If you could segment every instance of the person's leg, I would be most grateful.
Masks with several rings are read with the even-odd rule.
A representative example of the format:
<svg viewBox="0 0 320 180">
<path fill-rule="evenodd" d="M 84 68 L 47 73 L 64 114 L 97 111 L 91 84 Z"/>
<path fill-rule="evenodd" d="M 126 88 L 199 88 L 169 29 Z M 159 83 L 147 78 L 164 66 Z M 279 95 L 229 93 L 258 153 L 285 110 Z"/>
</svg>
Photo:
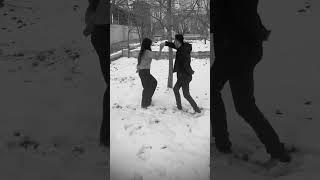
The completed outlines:
<svg viewBox="0 0 320 180">
<path fill-rule="evenodd" d="M 103 113 L 102 118 L 103 116 L 102 123 L 100 129 L 100 142 L 102 145 L 109 146 L 110 144 L 110 125 L 108 111 L 110 107 L 109 102 L 110 93 L 109 74 L 110 62 L 107 62 L 107 56 L 109 49 L 107 48 L 109 41 L 109 28 L 100 26 L 99 27 L 95 27 L 93 32 L 91 36 L 91 41 L 99 57 L 100 65 L 101 70 L 105 81 L 107 86 L 107 87 L 104 94 L 103 105 Z"/>
<path fill-rule="evenodd" d="M 187 75 L 183 75 L 182 82 L 182 86 L 183 94 L 185 98 L 190 104 L 194 110 L 195 112 L 199 113 L 201 112 L 199 108 L 193 98 L 191 97 L 189 89 L 189 85 L 192 79 L 192 76 Z"/>
<path fill-rule="evenodd" d="M 180 110 L 182 109 L 181 99 L 179 91 L 182 86 L 182 79 L 180 78 L 180 74 L 177 73 L 177 81 L 173 89 L 175 96 L 177 108 Z"/>
<path fill-rule="evenodd" d="M 142 95 L 141 107 L 146 108 L 148 105 L 149 98 L 148 95 L 148 85 L 149 81 L 148 74 L 147 70 L 143 69 L 145 70 L 140 70 L 139 73 L 139 77 L 140 77 L 143 88 Z"/>
<path fill-rule="evenodd" d="M 145 94 L 146 102 L 146 106 L 150 106 L 151 105 L 152 97 L 154 93 L 155 89 L 155 86 L 154 88 L 156 82 L 155 78 L 150 74 L 150 69 L 146 70 L 145 71 L 145 88 L 146 92 Z"/>
<path fill-rule="evenodd" d="M 254 92 L 254 68 L 243 68 L 242 70 L 236 73 L 231 77 L 229 81 L 233 97 L 236 110 L 243 119 L 251 126 L 262 143 L 265 145 L 267 152 L 273 156 L 279 156 L 284 150 L 282 145 L 277 134 L 272 127 L 261 111 L 260 111 L 255 103 Z"/>
<path fill-rule="evenodd" d="M 109 51 L 108 45 L 109 41 L 108 42 L 109 36 L 108 37 L 109 31 L 109 27 L 108 29 L 106 24 L 105 26 L 96 26 L 91 36 L 91 41 L 99 57 L 100 65 L 101 70 L 105 81 L 108 85 L 109 81 L 109 74 L 110 62 L 107 62 L 107 55 Z"/>
<path fill-rule="evenodd" d="M 110 105 L 108 97 L 109 97 L 108 93 L 110 92 L 109 87 L 109 85 L 104 94 L 103 105 L 103 119 L 102 124 L 100 130 L 100 144 L 102 144 L 106 146 L 110 145 L 110 136 L 109 138 L 110 132 L 110 123 L 107 123 L 108 119 L 109 119 L 108 114 L 108 110 L 110 109 Z"/>
<path fill-rule="evenodd" d="M 228 131 L 227 124 L 226 112 L 223 100 L 222 99 L 221 92 L 225 84 L 228 80 L 228 68 L 226 64 L 225 64 L 221 61 L 214 61 L 213 65 L 210 71 L 212 79 L 212 83 L 210 84 L 211 98 L 212 105 L 213 107 L 210 113 L 211 119 L 211 121 L 212 133 L 215 138 L 215 141 L 217 149 L 221 151 L 228 151 L 230 150 L 232 145 L 229 139 L 229 135 Z"/>
<path fill-rule="evenodd" d="M 154 95 L 155 90 L 157 86 L 157 81 L 150 73 L 151 84 L 150 91 L 150 95 L 148 104 L 151 105 L 153 95 Z"/>
</svg>

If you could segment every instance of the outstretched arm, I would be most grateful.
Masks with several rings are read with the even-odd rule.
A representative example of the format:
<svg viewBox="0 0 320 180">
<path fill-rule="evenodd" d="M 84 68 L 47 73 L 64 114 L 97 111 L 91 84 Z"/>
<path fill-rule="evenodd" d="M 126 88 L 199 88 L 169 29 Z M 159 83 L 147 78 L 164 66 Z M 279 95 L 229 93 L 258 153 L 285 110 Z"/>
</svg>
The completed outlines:
<svg viewBox="0 0 320 180">
<path fill-rule="evenodd" d="M 157 55 L 155 59 L 157 59 L 158 60 L 161 55 L 163 47 L 165 46 L 165 43 L 161 43 L 159 49 L 159 53 L 158 51 Z M 155 51 L 154 53 L 156 53 Z"/>
<path fill-rule="evenodd" d="M 149 57 L 153 59 L 158 60 L 159 58 L 159 53 L 156 51 L 150 51 L 148 54 Z"/>
<path fill-rule="evenodd" d="M 174 49 L 177 49 L 174 43 L 166 41 L 165 44 L 165 46 L 167 46 Z"/>
</svg>

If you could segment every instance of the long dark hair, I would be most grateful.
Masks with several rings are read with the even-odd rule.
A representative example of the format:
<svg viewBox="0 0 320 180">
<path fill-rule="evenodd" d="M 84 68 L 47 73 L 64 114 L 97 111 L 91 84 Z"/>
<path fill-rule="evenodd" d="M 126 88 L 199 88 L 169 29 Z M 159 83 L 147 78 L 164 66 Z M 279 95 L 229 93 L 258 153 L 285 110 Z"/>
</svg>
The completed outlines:
<svg viewBox="0 0 320 180">
<path fill-rule="evenodd" d="M 146 50 L 150 50 L 151 51 L 152 40 L 148 38 L 144 38 L 142 42 L 140 51 L 138 57 L 138 66 L 141 62 L 141 58 Z"/>
</svg>

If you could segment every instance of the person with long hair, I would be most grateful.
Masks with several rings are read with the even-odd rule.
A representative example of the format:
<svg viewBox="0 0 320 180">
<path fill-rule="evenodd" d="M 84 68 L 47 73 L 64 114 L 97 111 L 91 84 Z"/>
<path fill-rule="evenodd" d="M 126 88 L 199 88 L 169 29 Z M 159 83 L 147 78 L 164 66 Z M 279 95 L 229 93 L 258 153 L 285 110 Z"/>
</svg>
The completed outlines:
<svg viewBox="0 0 320 180">
<path fill-rule="evenodd" d="M 139 77 L 140 77 L 143 88 L 141 106 L 142 108 L 146 108 L 151 105 L 153 95 L 157 86 L 157 81 L 150 73 L 150 71 L 152 59 L 158 59 L 156 53 L 151 51 L 152 40 L 148 38 L 144 38 L 142 42 L 140 51 L 138 57 L 137 69 L 137 73 L 139 73 Z M 161 52 L 161 47 L 160 50 Z"/>
</svg>

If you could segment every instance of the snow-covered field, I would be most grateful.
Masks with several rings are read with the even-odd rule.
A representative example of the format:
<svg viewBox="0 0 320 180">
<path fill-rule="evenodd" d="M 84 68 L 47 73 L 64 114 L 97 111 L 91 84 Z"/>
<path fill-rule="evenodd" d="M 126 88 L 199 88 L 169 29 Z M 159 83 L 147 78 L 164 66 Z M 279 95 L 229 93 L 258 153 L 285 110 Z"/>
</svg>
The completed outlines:
<svg viewBox="0 0 320 180">
<path fill-rule="evenodd" d="M 319 119 L 320 99 L 320 90 L 319 81 L 320 73 L 319 49 L 318 44 L 320 39 L 319 32 L 320 28 L 318 24 L 320 2 L 316 1 L 290 0 L 283 1 L 260 1 L 262 20 L 272 31 L 269 42 L 265 42 L 264 57 L 260 64 L 256 67 L 255 77 L 256 99 L 258 105 L 268 118 L 280 136 L 282 141 L 297 146 L 300 152 L 295 154 L 291 165 L 283 167 L 279 166 L 275 169 L 284 168 L 281 172 L 286 173 L 281 176 L 277 176 L 271 177 L 271 173 L 263 174 L 259 172 L 254 172 L 255 167 L 246 166 L 246 164 L 236 162 L 232 165 L 227 164 L 225 160 L 222 156 L 216 156 L 212 153 L 211 160 L 212 166 L 211 171 L 212 179 L 226 180 L 229 179 L 245 180 L 249 179 L 260 180 L 267 180 L 271 179 L 284 180 L 298 180 L 305 179 L 312 180 L 319 179 L 320 154 L 319 131 L 320 123 Z M 229 129 L 234 146 L 238 146 L 250 149 L 256 152 L 254 157 L 258 159 L 268 158 L 262 145 L 252 131 L 235 112 L 232 99 L 228 84 L 223 92 L 228 115 Z M 305 2 L 310 2 L 311 8 L 305 12 L 297 13 L 298 11 L 306 6 Z M 211 152 L 214 152 L 214 146 L 211 146 Z"/>
<path fill-rule="evenodd" d="M 7 0 L 4 7 L 0 9 L 0 79 L 1 83 L 0 98 L 0 112 L 1 116 L 0 127 L 0 179 L 7 180 L 30 179 L 36 180 L 53 179 L 97 179 L 105 180 L 108 174 L 108 164 L 107 155 L 109 151 L 98 146 L 98 138 L 102 112 L 102 99 L 105 86 L 100 70 L 98 59 L 90 43 L 90 39 L 85 39 L 82 35 L 84 10 L 87 5 L 85 1 L 81 2 L 76 0 L 68 1 L 60 0 L 56 1 L 40 0 L 27 1 Z"/>
<path fill-rule="evenodd" d="M 167 89 L 168 61 L 164 59 L 152 62 L 151 72 L 158 82 L 158 86 L 153 97 L 153 101 L 154 105 L 144 111 L 140 106 L 142 89 L 141 81 L 136 71 L 137 58 L 121 58 L 111 63 L 111 73 L 111 125 L 110 174 L 112 180 L 128 180 L 132 179 L 155 180 L 196 180 L 208 180 L 210 172 L 209 164 L 210 160 L 210 130 L 209 126 L 210 108 L 209 59 L 193 59 L 191 64 L 195 72 L 193 79 L 190 85 L 190 92 L 199 106 L 204 108 L 204 113 L 201 117 L 196 117 L 190 113 L 178 111 L 175 105 L 175 98 L 172 89 Z M 183 108 L 189 112 L 193 112 L 192 108 L 184 98 L 181 91 Z"/>
</svg>

